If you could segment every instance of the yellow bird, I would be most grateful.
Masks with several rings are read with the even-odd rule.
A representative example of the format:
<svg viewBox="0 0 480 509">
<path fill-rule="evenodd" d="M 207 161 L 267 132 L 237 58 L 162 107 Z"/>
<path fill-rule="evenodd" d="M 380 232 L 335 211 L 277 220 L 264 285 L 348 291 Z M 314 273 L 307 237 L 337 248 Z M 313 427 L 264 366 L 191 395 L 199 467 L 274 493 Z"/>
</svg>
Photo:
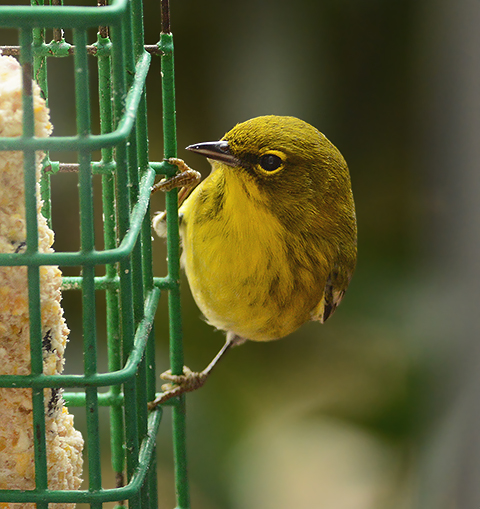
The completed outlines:
<svg viewBox="0 0 480 509">
<path fill-rule="evenodd" d="M 344 296 L 356 265 L 357 241 L 355 210 L 348 167 L 340 152 L 323 134 L 307 123 L 296 118 L 270 115 L 255 118 L 237 125 L 219 141 L 191 145 L 186 149 L 207 157 L 212 167 L 212 173 L 196 187 L 180 208 L 180 230 L 183 246 L 182 262 L 195 301 L 209 323 L 228 334 L 226 344 L 211 364 L 201 373 L 186 372 L 180 377 L 166 375 L 168 379 L 184 388 L 178 392 L 194 389 L 202 384 L 220 356 L 231 346 L 248 340 L 267 341 L 285 337 L 310 319 L 323 322 L 330 317 Z M 165 235 L 164 215 L 154 217 L 153 227 L 161 237 Z M 182 160 L 172 160 L 176 164 L 182 166 Z"/>
</svg>

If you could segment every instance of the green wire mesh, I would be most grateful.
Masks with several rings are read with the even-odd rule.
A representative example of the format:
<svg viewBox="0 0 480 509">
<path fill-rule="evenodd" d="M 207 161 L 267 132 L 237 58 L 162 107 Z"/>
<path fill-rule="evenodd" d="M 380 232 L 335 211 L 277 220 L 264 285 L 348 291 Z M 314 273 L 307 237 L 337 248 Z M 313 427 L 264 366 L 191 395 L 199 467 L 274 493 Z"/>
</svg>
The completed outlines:
<svg viewBox="0 0 480 509">
<path fill-rule="evenodd" d="M 166 194 L 168 275 L 162 278 L 153 278 L 150 214 L 150 189 L 157 174 L 172 176 L 177 168 L 165 162 L 149 163 L 148 155 L 145 81 L 152 55 L 145 49 L 141 0 L 114 0 L 108 5 L 85 7 L 64 6 L 53 0 L 51 5 L 43 5 L 43 0 L 32 0 L 32 6 L 0 6 L 0 27 L 18 29 L 19 47 L 5 47 L 2 54 L 18 55 L 23 69 L 23 137 L 0 138 L 0 150 L 24 151 L 27 247 L 24 253 L 0 254 L 0 266 L 28 266 L 28 283 L 31 351 L 31 375 L 0 375 L 0 387 L 32 388 L 35 441 L 35 490 L 0 490 L 0 503 L 36 503 L 37 509 L 47 509 L 49 503 L 86 503 L 95 509 L 110 501 L 134 508 L 157 508 L 157 484 L 155 458 L 155 437 L 162 418 L 162 407 L 148 413 L 147 403 L 155 398 L 156 381 L 153 321 L 161 291 L 169 291 L 170 363 L 173 374 L 182 373 L 183 360 L 179 280 L 179 248 L 177 190 Z M 39 269 L 41 265 L 52 265 L 81 267 L 81 276 L 63 277 L 63 291 L 81 291 L 84 365 L 83 374 L 43 375 Z M 88 460 L 88 489 L 73 491 L 48 489 L 43 388 L 66 388 L 64 395 L 66 406 L 85 406 L 86 422 L 85 440 Z M 39 253 L 35 187 L 35 150 L 46 151 L 41 186 L 44 217 L 51 218 L 50 182 L 59 171 L 78 171 L 80 220 L 80 251 Z M 35 138 L 31 80 L 35 78 L 48 102 L 47 59 L 54 57 L 74 58 L 76 135 Z M 169 26 L 168 1 L 162 0 L 162 31 L 159 43 L 149 49 L 161 56 L 164 141 L 164 159 L 176 156 L 173 41 Z M 189 505 L 185 444 L 185 409 L 183 396 L 171 400 L 177 508 L 187 509 Z M 111 460 L 118 487 L 104 489 L 101 472 L 99 410 L 101 406 L 109 407 L 110 421 Z M 91 54 L 97 58 L 100 119 L 100 134 L 92 134 L 90 81 L 88 58 Z M 93 174 L 101 174 L 104 239 L 104 249 L 95 249 Z M 100 291 L 106 300 L 106 338 L 98 337 L 95 301 L 100 298 Z M 49 159 L 49 151 L 68 151 L 77 153 L 78 164 L 67 164 Z M 97 344 L 104 341 L 108 344 L 108 372 L 98 372 Z M 89 30 L 100 27 L 94 44 L 88 42 Z M 72 29 L 72 44 L 64 39 L 62 29 Z M 46 29 L 53 29 L 53 39 L 46 43 Z M 101 160 L 95 161 L 92 154 L 100 150 Z M 97 275 L 99 266 L 103 268 L 103 275 Z"/>
</svg>

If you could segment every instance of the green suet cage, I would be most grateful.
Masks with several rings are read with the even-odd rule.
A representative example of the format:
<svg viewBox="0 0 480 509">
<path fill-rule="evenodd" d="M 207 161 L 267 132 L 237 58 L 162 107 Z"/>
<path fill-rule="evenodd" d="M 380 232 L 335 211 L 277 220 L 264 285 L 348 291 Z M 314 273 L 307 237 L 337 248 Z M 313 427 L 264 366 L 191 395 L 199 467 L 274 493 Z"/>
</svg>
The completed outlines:
<svg viewBox="0 0 480 509">
<path fill-rule="evenodd" d="M 1 53 L 19 58 L 23 74 L 23 135 L 0 138 L 0 151 L 23 151 L 25 193 L 26 247 L 22 252 L 0 254 L 0 266 L 25 266 L 28 272 L 28 304 L 30 327 L 31 375 L 0 375 L 0 388 L 30 388 L 32 396 L 35 462 L 35 488 L 30 490 L 0 490 L 0 505 L 34 503 L 38 509 L 47 509 L 51 503 L 81 503 L 99 509 L 109 502 L 141 509 L 157 507 L 156 437 L 164 407 L 149 411 L 146 404 L 155 398 L 157 380 L 153 321 L 161 293 L 168 292 L 170 343 L 170 366 L 174 374 L 182 373 L 183 361 L 179 280 L 179 245 L 176 189 L 166 192 L 168 273 L 165 277 L 154 277 L 152 269 L 152 242 L 150 211 L 150 192 L 156 176 L 172 176 L 178 170 L 168 162 L 149 162 L 145 82 L 152 58 L 161 58 L 164 147 L 164 159 L 176 156 L 173 42 L 170 28 L 168 0 L 162 0 L 159 10 L 160 42 L 146 47 L 144 39 L 142 0 L 113 0 L 89 6 L 63 5 L 63 0 L 32 0 L 31 5 L 0 6 L 0 27 L 18 33 L 18 46 L 3 46 Z M 63 277 L 62 292 L 80 292 L 82 305 L 83 373 L 47 375 L 43 372 L 40 296 L 40 266 L 76 267 L 79 275 Z M 44 388 L 63 388 L 67 407 L 83 407 L 86 419 L 85 446 L 88 473 L 80 490 L 48 490 L 44 400 Z M 35 152 L 45 151 L 41 181 L 42 213 L 50 222 L 53 207 L 49 186 L 59 173 L 69 171 L 77 175 L 80 218 L 78 251 L 39 253 L 35 187 Z M 50 59 L 66 58 L 73 62 L 76 132 L 65 136 L 60 133 L 44 138 L 34 136 L 34 106 L 31 83 L 36 80 L 48 105 L 48 73 Z M 180 396 L 167 402 L 172 412 L 175 485 L 178 508 L 189 508 L 189 497 L 186 470 L 184 397 Z M 112 467 L 117 479 L 116 486 L 106 486 L 103 480 L 99 415 L 100 407 L 108 407 Z M 100 250 L 95 237 L 93 183 L 95 174 L 101 179 L 103 238 Z M 92 81 L 97 82 L 100 117 L 98 131 L 92 120 Z M 101 342 L 108 344 L 108 370 L 100 371 L 98 363 L 98 346 Z M 76 164 L 52 160 L 50 153 L 67 152 L 76 154 Z M 96 302 L 105 299 L 106 317 L 96 317 Z M 105 321 L 106 338 L 96 324 Z M 96 73 L 91 72 L 91 59 L 96 59 Z"/>
</svg>

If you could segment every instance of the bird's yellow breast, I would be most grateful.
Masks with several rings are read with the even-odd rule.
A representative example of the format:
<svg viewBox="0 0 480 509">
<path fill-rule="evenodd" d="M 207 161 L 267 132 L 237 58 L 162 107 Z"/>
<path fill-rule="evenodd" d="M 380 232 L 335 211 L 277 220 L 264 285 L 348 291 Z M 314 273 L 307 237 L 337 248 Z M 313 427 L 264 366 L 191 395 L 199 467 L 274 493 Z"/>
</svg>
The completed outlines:
<svg viewBox="0 0 480 509">
<path fill-rule="evenodd" d="M 308 266 L 312 259 L 307 256 L 299 268 L 298 258 L 302 259 L 302 249 L 308 249 L 300 244 L 292 246 L 284 226 L 271 212 L 261 191 L 254 181 L 222 164 L 216 163 L 217 169 L 200 185 L 196 188 L 180 209 L 182 216 L 181 232 L 183 244 L 182 260 L 194 298 L 209 323 L 222 330 L 231 331 L 243 338 L 260 341 L 280 338 L 292 332 L 311 317 L 311 312 L 321 304 L 326 275 L 315 273 L 315 268 Z M 292 250 L 296 251 L 297 262 L 292 262 L 291 255 Z"/>
</svg>

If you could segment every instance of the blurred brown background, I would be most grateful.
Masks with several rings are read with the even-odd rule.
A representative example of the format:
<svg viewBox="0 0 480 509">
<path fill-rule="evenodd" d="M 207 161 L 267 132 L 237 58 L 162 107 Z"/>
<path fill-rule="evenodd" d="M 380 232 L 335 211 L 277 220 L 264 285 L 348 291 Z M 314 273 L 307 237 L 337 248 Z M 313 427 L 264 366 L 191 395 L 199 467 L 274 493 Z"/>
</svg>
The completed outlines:
<svg viewBox="0 0 480 509">
<path fill-rule="evenodd" d="M 218 139 L 238 122 L 263 114 L 294 115 L 309 122 L 326 134 L 345 156 L 351 171 L 359 225 L 359 264 L 350 288 L 335 316 L 324 325 L 310 323 L 288 338 L 268 344 L 249 343 L 231 351 L 202 390 L 188 396 L 188 448 L 193 509 L 288 509 L 299 507 L 330 509 L 477 509 L 480 505 L 479 382 L 479 277 L 480 45 L 480 4 L 471 0 L 365 0 L 361 1 L 333 0 L 246 0 L 238 2 L 171 0 L 176 65 L 179 156 L 207 176 L 208 162 L 183 150 L 188 144 Z M 192 369 L 203 369 L 223 342 L 223 336 L 204 323 L 184 283 L 185 362 Z M 54 225 L 57 250 L 78 248 L 70 233 L 78 227 L 75 176 L 60 175 L 54 179 Z M 68 63 L 49 62 L 54 133 L 71 134 L 73 117 L 73 86 L 64 70 Z M 162 159 L 161 108 L 159 59 L 153 58 L 148 84 L 150 160 Z M 159 438 L 160 508 L 174 507 L 168 410 Z M 73 332 L 67 355 L 67 370 L 76 371 L 76 334 L 81 324 L 78 295 L 68 291 L 64 297 L 67 321 Z M 167 369 L 167 322 L 165 296 L 157 320 L 159 370 Z M 159 4 L 145 1 L 146 42 L 152 44 L 159 40 Z M 165 274 L 163 241 L 155 238 L 156 276 Z M 153 197 L 153 210 L 163 209 L 162 196 Z"/>
</svg>

